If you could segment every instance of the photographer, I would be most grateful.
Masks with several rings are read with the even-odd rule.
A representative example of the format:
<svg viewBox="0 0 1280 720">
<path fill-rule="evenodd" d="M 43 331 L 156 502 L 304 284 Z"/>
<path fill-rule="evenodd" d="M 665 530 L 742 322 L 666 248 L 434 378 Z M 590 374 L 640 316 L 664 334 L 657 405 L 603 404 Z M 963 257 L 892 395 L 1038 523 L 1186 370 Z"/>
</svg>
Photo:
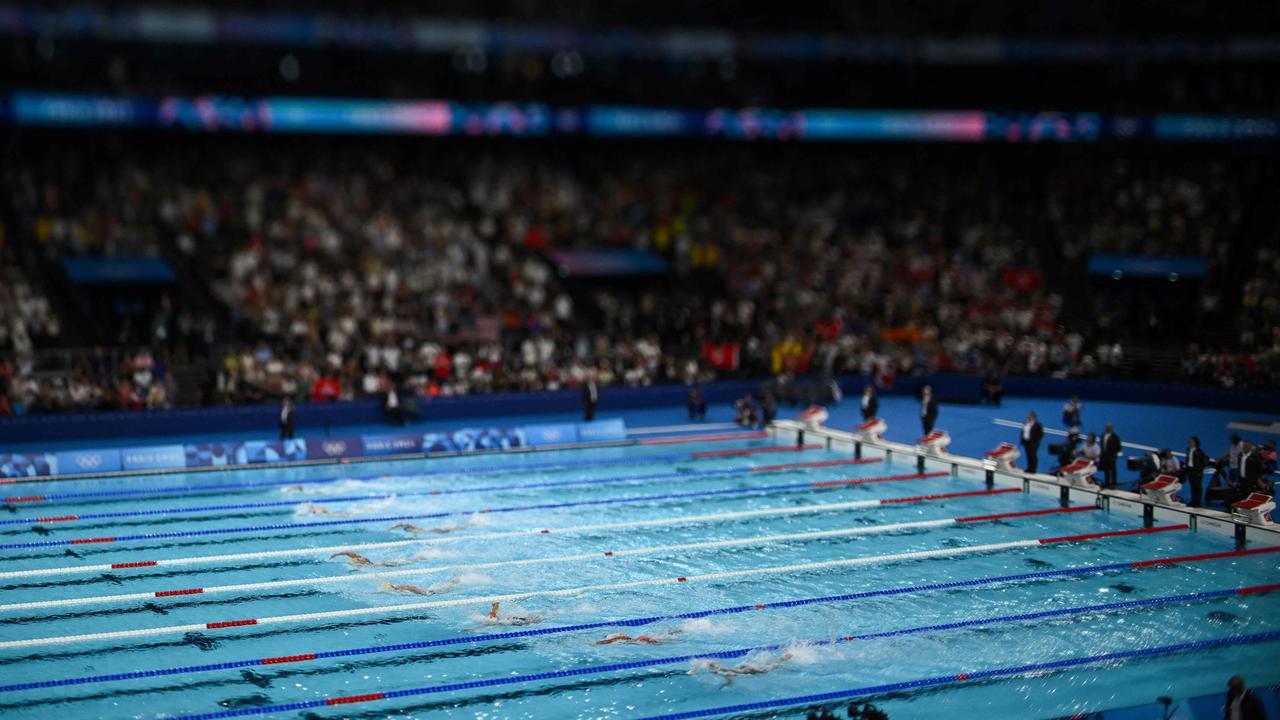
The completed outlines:
<svg viewBox="0 0 1280 720">
<path fill-rule="evenodd" d="M 1048 448 L 1050 453 L 1056 456 L 1058 467 L 1062 467 L 1071 463 L 1076 455 L 1076 447 L 1080 441 L 1080 436 L 1076 431 L 1072 430 L 1062 442 L 1058 444 L 1050 444 Z"/>
</svg>

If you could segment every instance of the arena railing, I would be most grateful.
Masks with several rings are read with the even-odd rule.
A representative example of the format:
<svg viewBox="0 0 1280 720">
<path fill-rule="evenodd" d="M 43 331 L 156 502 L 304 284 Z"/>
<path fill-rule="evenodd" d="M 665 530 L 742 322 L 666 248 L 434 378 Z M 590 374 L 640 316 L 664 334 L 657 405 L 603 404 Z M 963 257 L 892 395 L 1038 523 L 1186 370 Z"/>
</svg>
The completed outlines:
<svg viewBox="0 0 1280 720">
<path fill-rule="evenodd" d="M 859 458 L 868 449 L 883 452 L 886 460 L 892 460 L 895 455 L 914 458 L 918 471 L 923 472 L 930 468 L 945 468 L 952 476 L 980 480 L 990 487 L 998 484 L 1020 486 L 1024 491 L 1055 496 L 1064 507 L 1073 502 L 1093 504 L 1107 512 L 1118 512 L 1141 517 L 1145 527 L 1152 527 L 1157 520 L 1188 524 L 1193 531 L 1203 530 L 1232 537 L 1238 548 L 1245 548 L 1250 541 L 1265 545 L 1280 545 L 1280 527 L 1249 522 L 1236 514 L 1210 509 L 1157 503 L 1134 492 L 1075 484 L 1055 475 L 1002 468 L 990 460 L 927 450 L 918 445 L 864 437 L 856 433 L 825 427 L 810 427 L 794 420 L 776 420 L 766 428 L 774 439 L 783 442 L 794 441 L 801 445 L 818 439 L 832 450 L 847 450 Z"/>
</svg>

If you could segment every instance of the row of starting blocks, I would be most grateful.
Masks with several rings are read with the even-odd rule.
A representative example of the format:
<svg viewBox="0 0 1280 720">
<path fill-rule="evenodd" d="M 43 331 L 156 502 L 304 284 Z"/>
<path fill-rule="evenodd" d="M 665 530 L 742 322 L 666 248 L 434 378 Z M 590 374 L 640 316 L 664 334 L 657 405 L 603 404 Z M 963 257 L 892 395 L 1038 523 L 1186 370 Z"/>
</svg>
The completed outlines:
<svg viewBox="0 0 1280 720">
<path fill-rule="evenodd" d="M 1275 508 L 1275 499 L 1261 493 L 1252 493 L 1248 498 L 1232 504 L 1233 513 L 1251 523 L 1268 525 L 1272 522 L 1271 513 Z M 1156 504 L 1170 506 L 1182 504 L 1177 494 L 1183 484 L 1175 476 L 1162 474 L 1141 486 L 1141 495 Z M 1093 477 L 1097 470 L 1093 461 L 1082 458 L 1059 468 L 1057 473 L 1075 487 L 1096 488 Z M 1016 444 L 1002 443 L 994 449 L 985 453 L 983 458 L 995 464 L 996 468 L 1007 471 L 1016 470 L 1021 453 Z M 944 456 L 952 437 L 944 430 L 934 430 L 916 441 L 917 448 L 926 455 Z M 887 423 L 881 418 L 873 417 L 858 425 L 853 433 L 861 440 L 881 441 L 887 429 Z M 828 410 L 820 406 L 812 406 L 798 416 L 798 420 L 808 429 L 819 429 L 829 418 Z"/>
</svg>

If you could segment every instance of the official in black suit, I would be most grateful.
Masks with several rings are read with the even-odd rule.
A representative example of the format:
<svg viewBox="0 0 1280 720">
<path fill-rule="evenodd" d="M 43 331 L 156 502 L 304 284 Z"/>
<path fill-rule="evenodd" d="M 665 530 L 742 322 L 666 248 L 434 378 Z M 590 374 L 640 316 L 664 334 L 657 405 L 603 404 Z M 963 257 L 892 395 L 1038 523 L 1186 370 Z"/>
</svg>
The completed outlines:
<svg viewBox="0 0 1280 720">
<path fill-rule="evenodd" d="M 592 421 L 596 412 L 599 400 L 599 391 L 595 372 L 593 370 L 588 376 L 586 381 L 582 387 L 582 400 L 584 411 L 584 420 L 588 422 Z"/>
<path fill-rule="evenodd" d="M 921 395 L 921 417 L 923 434 L 927 436 L 934 428 L 938 415 L 938 408 L 936 400 L 934 399 L 931 386 L 926 385 L 922 388 Z"/>
<path fill-rule="evenodd" d="M 1104 487 L 1113 487 L 1117 486 L 1118 470 L 1117 464 L 1122 448 L 1122 442 L 1120 438 L 1114 431 L 1112 423 L 1107 422 L 1100 443 L 1101 447 L 1100 468 L 1103 472 L 1104 480 Z"/>
<path fill-rule="evenodd" d="M 1186 453 L 1186 464 L 1184 468 L 1184 479 L 1190 483 L 1190 499 L 1189 506 L 1194 507 L 1201 507 L 1203 495 L 1203 476 L 1208 464 L 1208 456 L 1200 446 L 1200 442 L 1197 436 L 1190 436 Z"/>
<path fill-rule="evenodd" d="M 1242 497 L 1254 492 L 1267 492 L 1268 488 L 1262 480 L 1265 476 L 1265 462 L 1260 451 L 1253 443 L 1246 441 L 1243 446 L 1239 463 L 1239 474 L 1241 481 Z"/>
<path fill-rule="evenodd" d="M 1024 450 L 1027 472 L 1032 473 L 1037 472 L 1038 464 L 1038 452 L 1043 436 L 1043 426 L 1038 420 L 1034 412 L 1029 412 L 1021 431 L 1021 444 Z"/>
<path fill-rule="evenodd" d="M 286 397 L 282 402 L 279 425 L 280 427 L 280 440 L 288 440 L 294 438 L 295 426 L 295 409 L 292 399 Z"/>
<path fill-rule="evenodd" d="M 878 397 L 873 385 L 867 384 L 864 388 L 861 398 L 861 410 L 862 418 L 864 422 L 876 416 L 878 409 Z"/>
</svg>

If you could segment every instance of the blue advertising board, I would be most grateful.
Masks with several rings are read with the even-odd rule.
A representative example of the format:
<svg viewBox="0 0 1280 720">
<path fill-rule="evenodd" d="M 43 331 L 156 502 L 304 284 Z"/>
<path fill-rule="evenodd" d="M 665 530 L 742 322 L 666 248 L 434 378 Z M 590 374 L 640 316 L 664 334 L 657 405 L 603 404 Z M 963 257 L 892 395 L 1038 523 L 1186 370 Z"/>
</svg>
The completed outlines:
<svg viewBox="0 0 1280 720">
<path fill-rule="evenodd" d="M 57 473 L 57 459 L 53 453 L 12 453 L 10 454 L 0 454 L 0 477 L 9 478 L 34 477 L 52 475 Z"/>
<path fill-rule="evenodd" d="M 122 457 L 120 449 L 102 449 L 94 450 L 64 451 L 56 453 L 58 474 L 87 473 L 116 472 L 123 469 Z"/>
<path fill-rule="evenodd" d="M 0 454 L 0 477 L 8 478 L 183 468 L 216 467 L 357 457 L 425 453 L 485 451 L 572 443 L 582 441 L 605 441 L 626 439 L 625 427 L 621 418 L 586 424 L 544 424 L 521 427 L 469 427 L 446 432 L 381 434 L 332 438 L 296 439 L 284 441 L 236 441 L 164 445 L 116 449 L 96 449 L 41 453 Z"/>
<path fill-rule="evenodd" d="M 589 423 L 579 423 L 578 428 L 578 439 L 582 442 L 622 441 L 626 439 L 625 422 L 619 418 L 615 419 L 601 420 Z"/>
<path fill-rule="evenodd" d="M 533 425 L 524 427 L 525 438 L 529 446 L 537 447 L 537 446 L 573 443 L 578 441 L 578 429 L 576 425 L 571 423 L 553 424 Z"/>
<path fill-rule="evenodd" d="M 422 438 L 422 433 L 407 434 L 363 435 L 360 439 L 364 456 L 406 454 L 418 452 Z"/>
<path fill-rule="evenodd" d="M 126 471 L 179 468 L 187 466 L 183 445 L 171 445 L 125 448 L 121 450 L 121 469 Z"/>
<path fill-rule="evenodd" d="M 307 459 L 331 459 L 362 456 L 363 452 L 361 437 L 339 437 L 335 438 L 314 439 L 307 441 Z"/>
</svg>

